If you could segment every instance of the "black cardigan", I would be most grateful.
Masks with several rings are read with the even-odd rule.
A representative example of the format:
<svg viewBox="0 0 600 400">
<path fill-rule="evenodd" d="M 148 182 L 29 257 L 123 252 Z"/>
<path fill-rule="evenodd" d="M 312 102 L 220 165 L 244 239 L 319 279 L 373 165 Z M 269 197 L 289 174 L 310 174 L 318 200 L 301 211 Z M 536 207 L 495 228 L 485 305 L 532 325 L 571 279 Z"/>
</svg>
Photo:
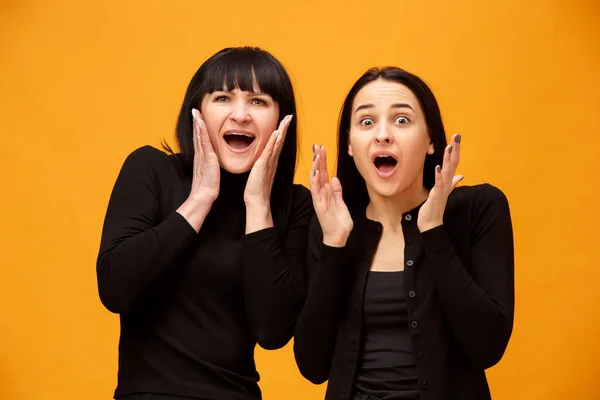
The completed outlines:
<svg viewBox="0 0 600 400">
<path fill-rule="evenodd" d="M 449 197 L 442 226 L 420 233 L 417 226 L 418 207 L 403 215 L 402 225 L 405 238 L 405 288 L 408 299 L 410 333 L 417 365 L 422 400 L 477 400 L 491 398 L 484 370 L 496 364 L 502 357 L 512 332 L 514 309 L 514 258 L 512 224 L 507 199 L 499 189 L 486 184 L 471 187 L 465 186 L 455 189 Z M 297 363 L 302 374 L 313 383 L 319 384 L 329 380 L 326 400 L 342 400 L 351 398 L 361 347 L 362 310 L 366 278 L 382 232 L 382 225 L 363 216 L 355 219 L 355 225 L 345 248 L 333 248 L 322 244 L 322 233 L 315 218 L 311 223 L 308 249 L 309 293 L 296 328 L 294 350 Z"/>
</svg>

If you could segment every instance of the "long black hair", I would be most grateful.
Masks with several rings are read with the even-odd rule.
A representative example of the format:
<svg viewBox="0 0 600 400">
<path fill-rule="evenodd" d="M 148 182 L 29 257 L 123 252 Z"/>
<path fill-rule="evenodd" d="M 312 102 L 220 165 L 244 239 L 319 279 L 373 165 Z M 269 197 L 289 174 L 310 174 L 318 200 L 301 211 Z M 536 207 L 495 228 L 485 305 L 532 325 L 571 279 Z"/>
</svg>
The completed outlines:
<svg viewBox="0 0 600 400">
<path fill-rule="evenodd" d="M 349 134 L 353 102 L 358 92 L 367 84 L 379 79 L 402 84 L 412 91 L 418 100 L 423 111 L 430 139 L 434 146 L 434 153 L 425 155 L 423 178 L 423 186 L 429 190 L 435 185 L 435 165 L 442 165 L 443 156 L 447 142 L 445 131 L 438 103 L 432 91 L 422 79 L 417 76 L 397 67 L 371 68 L 361 76 L 352 87 L 344 102 L 339 119 L 337 176 L 342 184 L 344 200 L 351 213 L 362 213 L 369 203 L 369 198 L 365 181 L 358 171 L 353 159 L 348 153 Z"/>
</svg>

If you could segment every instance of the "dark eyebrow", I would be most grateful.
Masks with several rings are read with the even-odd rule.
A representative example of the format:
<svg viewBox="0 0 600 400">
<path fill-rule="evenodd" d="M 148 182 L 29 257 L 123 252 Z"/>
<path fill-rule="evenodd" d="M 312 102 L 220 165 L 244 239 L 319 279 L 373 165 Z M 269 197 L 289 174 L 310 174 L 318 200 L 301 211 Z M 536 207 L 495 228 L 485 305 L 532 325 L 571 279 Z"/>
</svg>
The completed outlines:
<svg viewBox="0 0 600 400">
<path fill-rule="evenodd" d="M 391 106 L 391 108 L 408 108 L 414 112 L 416 111 L 408 104 L 404 103 L 396 103 Z"/>
<path fill-rule="evenodd" d="M 372 104 L 365 104 L 358 106 L 354 113 L 356 113 L 361 110 L 363 109 L 367 109 L 374 108 L 374 105 Z"/>
<path fill-rule="evenodd" d="M 415 111 L 409 104 L 403 103 L 396 103 L 392 105 L 391 108 L 408 108 L 415 112 Z M 374 108 L 374 105 L 372 104 L 365 104 L 358 106 L 357 109 L 356 108 L 355 113 L 363 109 L 367 109 Z"/>
</svg>

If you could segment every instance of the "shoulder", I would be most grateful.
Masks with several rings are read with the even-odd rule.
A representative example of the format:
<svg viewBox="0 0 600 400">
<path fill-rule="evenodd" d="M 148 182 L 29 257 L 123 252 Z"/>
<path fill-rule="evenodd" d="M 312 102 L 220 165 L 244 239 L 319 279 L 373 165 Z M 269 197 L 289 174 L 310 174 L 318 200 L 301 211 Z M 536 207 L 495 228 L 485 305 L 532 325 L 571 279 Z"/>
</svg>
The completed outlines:
<svg viewBox="0 0 600 400">
<path fill-rule="evenodd" d="M 488 183 L 485 183 L 476 185 L 457 187 L 451 194 L 448 200 L 448 205 L 454 207 L 470 206 L 470 208 L 489 207 L 490 205 L 501 206 L 505 205 L 508 206 L 508 199 L 501 189 Z"/>
<path fill-rule="evenodd" d="M 134 150 L 128 155 L 125 161 L 125 164 L 134 165 L 147 165 L 159 164 L 164 163 L 168 161 L 170 156 L 164 152 L 149 145 L 145 145 Z"/>
<path fill-rule="evenodd" d="M 171 155 L 149 145 L 145 145 L 134 150 L 126 157 L 123 166 L 124 171 L 143 174 L 146 173 L 160 174 L 166 170 L 170 171 L 177 167 L 180 163 L 177 155 Z"/>
<path fill-rule="evenodd" d="M 486 226 L 503 221 L 510 224 L 511 217 L 508 199 L 502 190 L 488 183 L 469 186 L 462 186 L 455 189 L 449 197 L 446 210 L 448 219 L 449 220 L 463 227 L 464 221 L 471 221 L 472 227 L 479 226 Z"/>
</svg>

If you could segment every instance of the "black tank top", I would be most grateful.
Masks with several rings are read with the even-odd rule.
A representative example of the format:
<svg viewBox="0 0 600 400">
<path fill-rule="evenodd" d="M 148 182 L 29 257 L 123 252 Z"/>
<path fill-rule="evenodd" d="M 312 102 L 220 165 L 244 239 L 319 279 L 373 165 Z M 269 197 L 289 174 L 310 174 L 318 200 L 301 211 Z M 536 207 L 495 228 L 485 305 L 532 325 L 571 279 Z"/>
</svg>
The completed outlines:
<svg viewBox="0 0 600 400">
<path fill-rule="evenodd" d="M 368 393 L 383 400 L 415 400 L 420 399 L 418 384 L 418 376 L 415 358 L 412 352 L 412 345 L 408 330 L 408 313 L 403 271 L 390 272 L 370 271 L 367 281 L 364 302 L 362 344 L 362 353 L 355 383 L 356 390 Z"/>
</svg>

